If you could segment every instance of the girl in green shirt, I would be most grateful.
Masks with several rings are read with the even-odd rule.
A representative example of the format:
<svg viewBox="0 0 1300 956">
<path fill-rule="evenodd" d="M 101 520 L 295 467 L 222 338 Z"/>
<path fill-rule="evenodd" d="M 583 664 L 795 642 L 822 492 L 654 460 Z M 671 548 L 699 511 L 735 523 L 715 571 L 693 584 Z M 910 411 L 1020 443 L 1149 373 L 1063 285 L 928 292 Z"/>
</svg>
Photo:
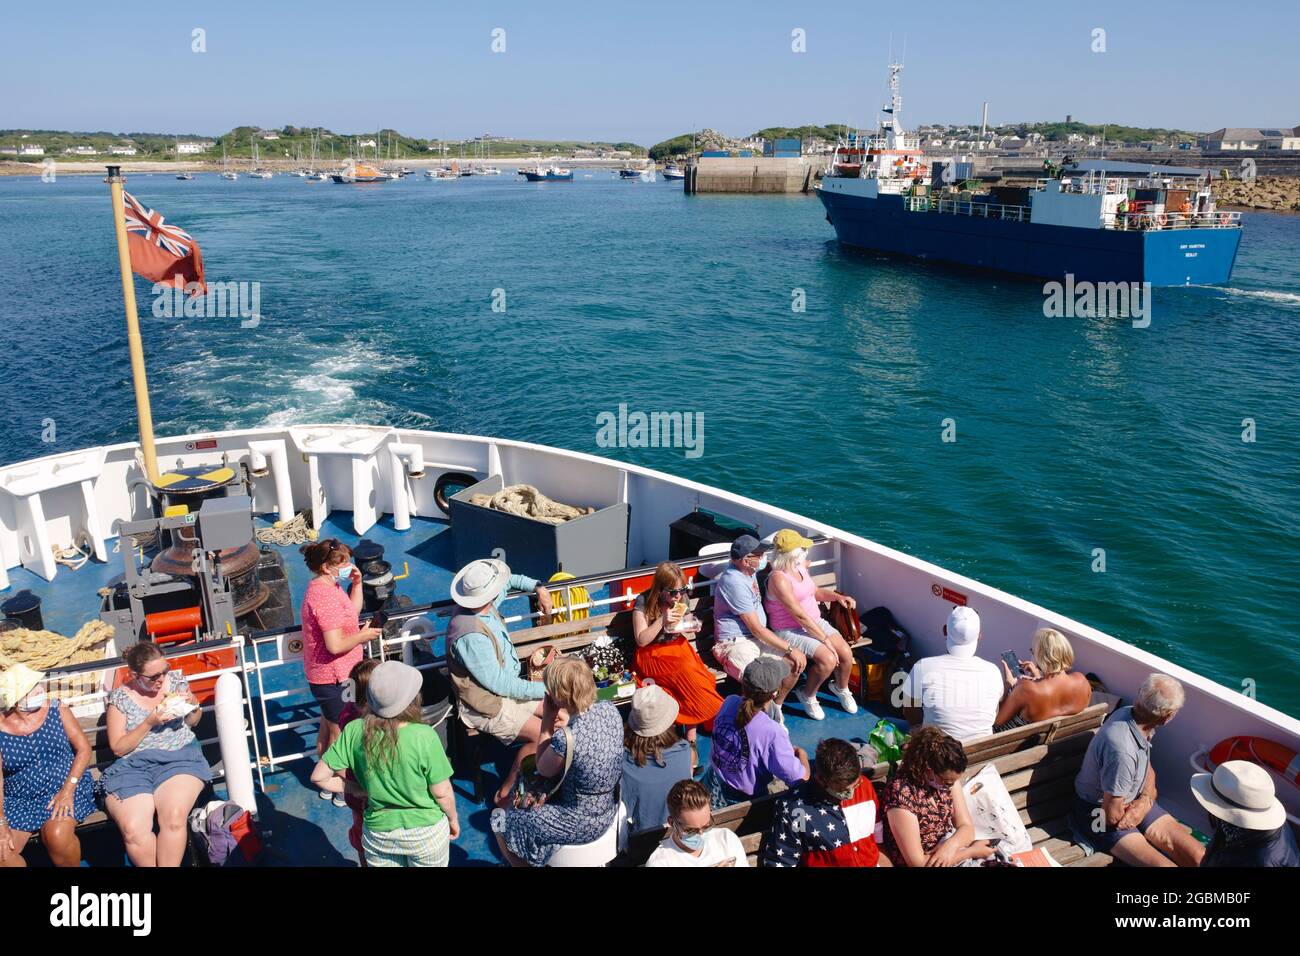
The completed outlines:
<svg viewBox="0 0 1300 956">
<path fill-rule="evenodd" d="M 367 692 L 369 710 L 364 719 L 352 720 L 314 768 L 311 781 L 326 791 L 341 793 L 346 785 L 342 774 L 349 770 L 368 799 L 363 819 L 362 840 L 367 866 L 447 866 L 450 840 L 457 838 L 460 831 L 451 779 L 454 772 L 435 729 L 421 722 L 421 675 L 417 669 L 391 659 L 378 665 L 371 675 Z"/>
</svg>

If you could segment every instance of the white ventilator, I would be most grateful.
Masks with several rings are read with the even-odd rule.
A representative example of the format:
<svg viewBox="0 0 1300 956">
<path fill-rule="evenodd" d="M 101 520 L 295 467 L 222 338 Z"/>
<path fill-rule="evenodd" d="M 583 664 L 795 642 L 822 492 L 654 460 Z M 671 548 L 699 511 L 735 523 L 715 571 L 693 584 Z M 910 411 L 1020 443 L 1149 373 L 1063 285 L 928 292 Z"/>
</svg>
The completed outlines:
<svg viewBox="0 0 1300 956">
<path fill-rule="evenodd" d="M 239 675 L 233 672 L 223 674 L 217 679 L 215 697 L 215 710 L 218 740 L 227 791 L 227 798 L 251 813 L 256 813 L 252 772 L 250 764 L 244 722 L 243 687 Z"/>
</svg>

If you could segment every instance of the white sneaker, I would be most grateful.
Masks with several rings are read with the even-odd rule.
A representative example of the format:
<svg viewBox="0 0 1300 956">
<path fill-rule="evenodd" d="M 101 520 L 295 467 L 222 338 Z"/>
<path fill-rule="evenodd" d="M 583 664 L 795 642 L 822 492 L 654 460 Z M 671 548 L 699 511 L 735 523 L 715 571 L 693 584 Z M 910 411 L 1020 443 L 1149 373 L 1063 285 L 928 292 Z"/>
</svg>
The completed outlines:
<svg viewBox="0 0 1300 956">
<path fill-rule="evenodd" d="M 858 710 L 858 706 L 851 691 L 846 688 L 840 688 L 833 679 L 828 684 L 829 689 L 838 699 L 844 711 L 849 714 L 855 714 Z"/>
<path fill-rule="evenodd" d="M 799 693 L 799 699 L 804 707 L 807 716 L 811 719 L 820 721 L 824 719 L 825 715 L 821 706 L 815 694 L 805 696 Z"/>
</svg>

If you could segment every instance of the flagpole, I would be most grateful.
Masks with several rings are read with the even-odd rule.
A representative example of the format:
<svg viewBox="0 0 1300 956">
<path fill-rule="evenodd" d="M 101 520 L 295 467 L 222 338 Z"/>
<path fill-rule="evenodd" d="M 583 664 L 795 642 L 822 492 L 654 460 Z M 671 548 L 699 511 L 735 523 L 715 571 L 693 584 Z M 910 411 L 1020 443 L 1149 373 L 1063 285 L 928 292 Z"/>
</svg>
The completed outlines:
<svg viewBox="0 0 1300 956">
<path fill-rule="evenodd" d="M 146 475 L 151 483 L 157 483 L 159 478 L 151 410 L 128 243 L 123 194 L 124 179 L 119 166 L 109 165 L 107 181 L 110 185 L 110 189 L 126 318 L 127 334 L 140 436 L 140 445 L 143 456 Z"/>
</svg>

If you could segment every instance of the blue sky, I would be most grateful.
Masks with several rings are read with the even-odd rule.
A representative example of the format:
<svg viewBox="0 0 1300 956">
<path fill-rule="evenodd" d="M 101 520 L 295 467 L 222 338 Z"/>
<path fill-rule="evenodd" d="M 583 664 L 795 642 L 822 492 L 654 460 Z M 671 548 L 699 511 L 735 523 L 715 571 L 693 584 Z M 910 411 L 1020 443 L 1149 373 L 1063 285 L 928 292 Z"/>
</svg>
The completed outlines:
<svg viewBox="0 0 1300 956">
<path fill-rule="evenodd" d="M 713 127 L 738 136 L 768 125 L 838 122 L 872 125 L 881 99 L 891 30 L 896 51 L 907 37 L 903 122 L 978 122 L 982 100 L 989 100 L 991 122 L 1060 118 L 1204 130 L 1220 127 L 1300 124 L 1300 68 L 1297 64 L 1300 4 L 1293 1 L 1155 3 L 952 2 L 936 0 L 898 6 L 911 16 L 888 15 L 892 5 L 866 2 L 641 2 L 562 0 L 552 2 L 267 0 L 213 4 L 120 0 L 116 16 L 103 1 L 69 0 L 60 4 L 14 3 L 0 15 L 0 127 L 218 133 L 237 125 L 323 125 L 345 133 L 390 126 L 416 136 L 508 135 L 633 141 L 647 145 L 690 128 Z M 193 28 L 206 30 L 206 53 L 191 52 Z M 806 53 L 791 52 L 791 30 L 806 32 Z M 491 30 L 505 29 L 505 53 L 491 52 Z M 1105 53 L 1092 52 L 1095 28 L 1105 29 Z"/>
</svg>

